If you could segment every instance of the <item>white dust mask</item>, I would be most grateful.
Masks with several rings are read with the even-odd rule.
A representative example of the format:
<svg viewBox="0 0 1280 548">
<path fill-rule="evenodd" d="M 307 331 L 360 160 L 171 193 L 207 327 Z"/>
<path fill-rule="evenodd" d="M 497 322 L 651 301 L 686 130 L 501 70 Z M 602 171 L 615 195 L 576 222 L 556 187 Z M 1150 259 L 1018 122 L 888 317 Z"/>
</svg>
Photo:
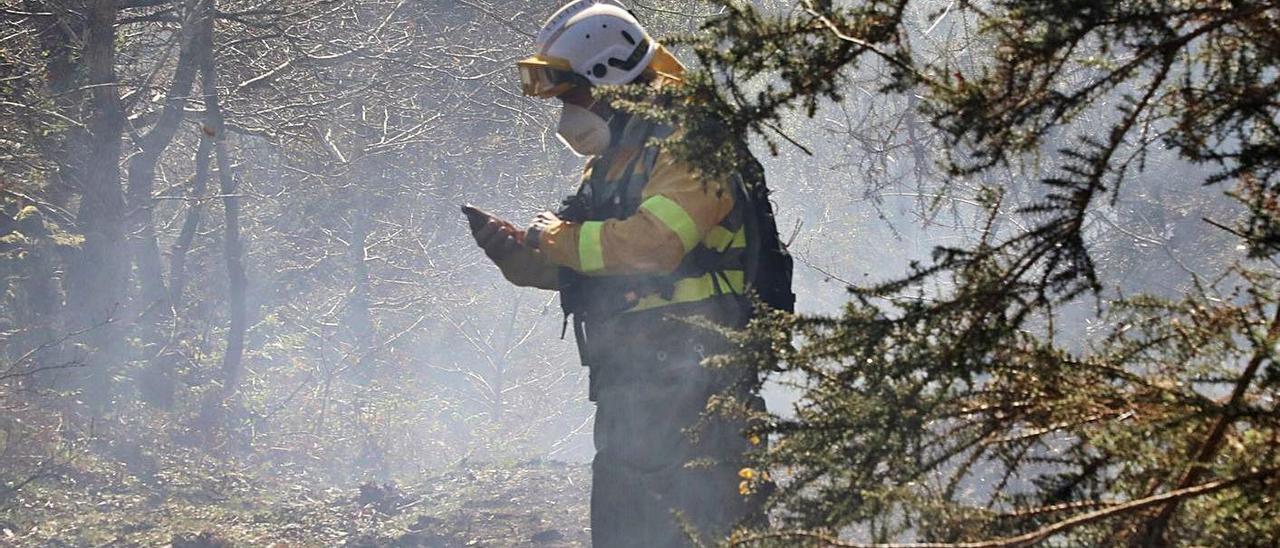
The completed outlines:
<svg viewBox="0 0 1280 548">
<path fill-rule="evenodd" d="M 580 156 L 591 156 L 603 154 L 611 143 L 612 137 L 608 121 L 586 108 L 570 103 L 564 103 L 557 130 L 557 134 L 560 140 L 576 154 Z"/>
</svg>

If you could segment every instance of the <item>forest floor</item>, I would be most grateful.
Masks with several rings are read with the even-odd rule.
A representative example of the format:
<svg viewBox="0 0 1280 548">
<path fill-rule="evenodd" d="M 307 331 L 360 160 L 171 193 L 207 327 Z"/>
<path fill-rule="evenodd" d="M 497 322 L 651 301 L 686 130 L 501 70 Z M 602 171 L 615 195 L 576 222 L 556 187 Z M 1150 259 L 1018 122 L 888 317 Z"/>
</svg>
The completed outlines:
<svg viewBox="0 0 1280 548">
<path fill-rule="evenodd" d="M 145 484 L 128 478 L 109 483 L 97 475 L 83 478 L 65 477 L 24 489 L 0 509 L 0 546 L 171 546 L 179 548 L 342 546 L 369 547 L 540 546 L 588 546 L 590 466 L 549 462 L 531 462 L 504 466 L 465 464 L 424 477 L 416 483 L 404 485 L 366 483 L 341 486 L 310 485 L 306 478 L 264 480 L 256 475 L 233 473 L 161 473 Z"/>
</svg>

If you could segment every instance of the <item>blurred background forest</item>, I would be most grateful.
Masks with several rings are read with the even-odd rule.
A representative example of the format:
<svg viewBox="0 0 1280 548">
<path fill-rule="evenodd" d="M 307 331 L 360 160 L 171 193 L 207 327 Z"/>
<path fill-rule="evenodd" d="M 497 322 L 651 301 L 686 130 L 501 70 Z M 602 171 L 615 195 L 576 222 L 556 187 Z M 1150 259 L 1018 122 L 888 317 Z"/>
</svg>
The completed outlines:
<svg viewBox="0 0 1280 548">
<path fill-rule="evenodd" d="M 184 543 L 438 546 L 583 543 L 591 436 L 585 377 L 552 293 L 511 288 L 473 244 L 457 205 L 472 202 L 520 224 L 573 190 L 582 164 L 555 139 L 556 105 L 521 97 L 513 66 L 559 1 L 455 0 L 11 0 L 0 12 L 0 544 L 81 546 Z M 1240 144 L 1276 138 L 1276 3 L 1082 2 L 837 2 L 645 0 L 628 3 L 647 27 L 704 75 L 689 88 L 738 98 L 740 119 L 767 170 L 784 239 L 796 257 L 800 320 L 767 325 L 798 345 L 778 344 L 785 367 L 763 387 L 777 419 L 768 424 L 778 446 L 760 466 L 788 470 L 796 488 L 782 493 L 779 524 L 806 534 L 741 538 L 740 542 L 838 542 L 837 537 L 954 542 L 1012 534 L 1158 492 L 1160 477 L 1189 489 L 1210 474 L 1186 464 L 1226 457 L 1222 488 L 1261 484 L 1208 510 L 1205 543 L 1273 538 L 1277 530 L 1274 325 L 1212 308 L 1231 305 L 1268 319 L 1275 309 L 1273 272 L 1239 268 L 1242 260 L 1268 262 L 1275 245 L 1272 161 L 1240 162 Z M 1216 75 L 1216 61 L 1258 68 L 1219 101 L 1251 102 L 1258 123 L 1230 137 L 1178 141 L 1174 130 L 1230 126 L 1231 113 L 1210 112 L 1177 126 L 1178 102 L 1143 99 L 1149 77 L 1186 65 L 1186 84 Z M 1236 49 L 1190 51 L 1177 32 L 1214 19 L 1198 41 L 1226 28 Z M 1145 66 L 1144 46 L 1174 59 L 1163 68 Z M 1086 363 L 1113 374 L 1054 377 Z M 1088 545 L 1109 537 L 1104 527 L 1072 539 Z M 1081 213 L 1055 226 L 1055 215 L 1067 202 Z M 1158 19 L 1168 33 L 1132 31 Z M 1117 376 L 1155 389 L 1133 393 Z M 899 474 L 894 460 L 918 465 Z"/>
</svg>

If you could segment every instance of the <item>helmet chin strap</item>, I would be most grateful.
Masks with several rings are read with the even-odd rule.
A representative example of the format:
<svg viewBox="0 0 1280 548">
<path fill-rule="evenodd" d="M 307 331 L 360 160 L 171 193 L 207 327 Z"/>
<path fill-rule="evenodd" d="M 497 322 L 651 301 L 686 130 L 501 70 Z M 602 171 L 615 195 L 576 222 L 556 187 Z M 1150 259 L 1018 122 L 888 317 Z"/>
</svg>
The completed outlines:
<svg viewBox="0 0 1280 548">
<path fill-rule="evenodd" d="M 612 115 L 607 120 L 609 125 L 611 138 L 611 149 L 621 143 L 623 134 L 626 127 L 631 118 L 630 113 L 623 111 L 610 108 Z"/>
</svg>

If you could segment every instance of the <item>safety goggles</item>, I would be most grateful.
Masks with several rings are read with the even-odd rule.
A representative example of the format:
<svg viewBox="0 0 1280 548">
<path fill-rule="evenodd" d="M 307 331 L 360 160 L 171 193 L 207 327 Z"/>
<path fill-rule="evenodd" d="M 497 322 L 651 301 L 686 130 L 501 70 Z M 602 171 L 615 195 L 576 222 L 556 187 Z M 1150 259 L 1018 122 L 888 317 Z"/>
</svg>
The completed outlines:
<svg viewBox="0 0 1280 548">
<path fill-rule="evenodd" d="M 573 72 L 568 62 L 560 59 L 548 58 L 536 56 L 517 62 L 521 80 L 522 90 L 526 96 L 542 98 L 555 97 L 577 86 L 589 85 L 588 81 L 583 77 Z"/>
</svg>

